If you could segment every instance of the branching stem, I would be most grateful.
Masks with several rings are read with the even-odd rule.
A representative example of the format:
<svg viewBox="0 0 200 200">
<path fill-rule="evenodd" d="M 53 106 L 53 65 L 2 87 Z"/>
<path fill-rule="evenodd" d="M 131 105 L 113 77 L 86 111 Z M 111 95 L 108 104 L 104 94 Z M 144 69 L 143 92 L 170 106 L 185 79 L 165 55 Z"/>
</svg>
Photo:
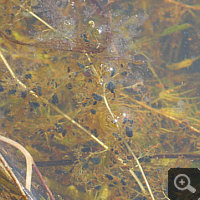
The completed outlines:
<svg viewBox="0 0 200 200">
<path fill-rule="evenodd" d="M 29 90 L 29 88 L 16 77 L 15 74 L 8 63 L 1 51 L 0 49 L 0 56 L 2 59 L 5 65 L 9 71 L 13 79 L 24 89 L 28 90 L 31 95 L 32 95 L 39 100 L 48 105 L 53 109 L 63 116 L 65 118 L 71 122 L 73 124 L 89 135 L 90 137 L 98 143 L 106 150 L 108 150 L 108 146 L 106 145 L 100 140 L 92 134 L 80 124 L 74 120 L 69 116 L 63 112 L 57 107 L 52 104 L 46 99 L 37 95 L 33 90 Z"/>
<path fill-rule="evenodd" d="M 120 123 L 116 122 L 116 125 L 119 133 L 125 145 L 128 150 L 132 155 L 138 166 L 142 175 L 147 187 L 152 199 L 155 200 L 155 198 L 154 197 L 151 189 L 145 174 L 141 165 L 138 159 L 135 154 L 130 147 L 126 141 L 122 133 L 121 134 L 121 129 L 119 124 Z M 104 92 L 103 96 L 105 104 L 109 112 L 113 119 L 114 122 L 115 119 L 114 115 L 108 103 L 106 96 L 105 89 L 105 85 L 107 84 L 104 84 L 103 87 L 103 94 Z M 136 175 L 132 169 L 129 170 L 129 171 L 138 183 L 142 191 L 145 193 L 145 190 L 142 184 L 139 179 L 138 179 Z"/>
</svg>

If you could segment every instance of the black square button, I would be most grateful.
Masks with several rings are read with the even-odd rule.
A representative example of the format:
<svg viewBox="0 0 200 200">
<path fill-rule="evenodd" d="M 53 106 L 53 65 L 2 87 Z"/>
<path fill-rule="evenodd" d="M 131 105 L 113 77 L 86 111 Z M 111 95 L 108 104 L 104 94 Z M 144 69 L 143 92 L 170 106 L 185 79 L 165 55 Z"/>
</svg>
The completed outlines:
<svg viewBox="0 0 200 200">
<path fill-rule="evenodd" d="M 171 168 L 168 172 L 168 196 L 170 200 L 200 200 L 200 169 L 196 168 Z"/>
</svg>

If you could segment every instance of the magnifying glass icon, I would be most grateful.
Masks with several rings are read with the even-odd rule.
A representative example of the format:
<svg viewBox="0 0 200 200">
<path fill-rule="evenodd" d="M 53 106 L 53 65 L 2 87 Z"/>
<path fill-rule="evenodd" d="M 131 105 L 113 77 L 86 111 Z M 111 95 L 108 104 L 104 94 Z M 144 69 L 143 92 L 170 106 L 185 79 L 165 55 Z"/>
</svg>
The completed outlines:
<svg viewBox="0 0 200 200">
<path fill-rule="evenodd" d="M 174 180 L 174 184 L 177 189 L 182 191 L 184 190 L 188 190 L 192 193 L 195 193 L 196 191 L 196 189 L 195 188 L 191 186 L 191 182 L 189 177 L 185 174 L 180 174 L 176 176 Z"/>
</svg>

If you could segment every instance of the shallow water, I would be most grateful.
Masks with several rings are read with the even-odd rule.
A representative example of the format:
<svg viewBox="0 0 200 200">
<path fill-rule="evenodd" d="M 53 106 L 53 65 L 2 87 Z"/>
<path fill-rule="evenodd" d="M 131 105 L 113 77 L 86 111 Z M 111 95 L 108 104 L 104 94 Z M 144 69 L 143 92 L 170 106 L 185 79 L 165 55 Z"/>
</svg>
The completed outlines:
<svg viewBox="0 0 200 200">
<path fill-rule="evenodd" d="M 200 132 L 199 97 L 200 93 L 199 76 L 200 71 L 199 60 L 199 38 L 199 15 L 200 9 L 195 0 L 189 2 L 144 0 L 140 1 L 112 1 L 108 2 L 103 0 L 78 1 L 45 1 L 36 0 L 23 2 L 15 1 L 1 1 L 0 8 L 0 49 L 15 75 L 15 79 L 1 59 L 0 64 L 0 114 L 1 132 L 6 136 L 22 144 L 31 154 L 49 187 L 56 199 L 104 200 L 119 199 L 152 199 L 148 192 L 146 184 L 132 155 L 134 153 L 141 163 L 155 199 L 167 199 L 167 172 L 170 167 L 199 167 L 199 140 L 198 136 Z M 25 161 L 20 153 L 1 145 L 1 151 L 8 154 L 17 170 L 25 166 Z M 48 199 L 47 193 L 34 172 L 32 186 L 41 198 Z M 145 195 L 135 179 L 130 172 L 131 168 L 147 192 Z M 5 200 L 6 189 L 2 189 L 0 193 Z M 7 187 L 0 182 L 2 188 Z"/>
</svg>

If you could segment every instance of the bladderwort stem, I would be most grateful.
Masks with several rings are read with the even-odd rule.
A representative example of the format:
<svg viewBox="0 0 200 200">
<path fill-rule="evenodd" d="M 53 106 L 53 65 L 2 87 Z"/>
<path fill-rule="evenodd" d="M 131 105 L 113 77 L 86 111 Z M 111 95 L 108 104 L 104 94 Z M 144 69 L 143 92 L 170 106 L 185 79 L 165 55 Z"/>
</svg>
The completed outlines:
<svg viewBox="0 0 200 200">
<path fill-rule="evenodd" d="M 9 71 L 12 77 L 19 85 L 20 86 L 24 89 L 29 91 L 29 93 L 39 100 L 48 105 L 53 109 L 63 116 L 65 118 L 68 120 L 77 127 L 86 133 L 94 140 L 99 144 L 106 150 L 108 150 L 108 146 L 106 145 L 100 140 L 92 134 L 80 124 L 74 120 L 69 116 L 63 112 L 57 107 L 52 104 L 46 99 L 37 95 L 33 90 L 29 90 L 29 88 L 16 77 L 15 74 L 8 63 L 1 51 L 0 49 L 0 56 L 3 61 L 5 65 Z"/>
<path fill-rule="evenodd" d="M 96 70 L 95 66 L 92 64 L 92 68 L 94 73 L 98 79 L 99 84 L 101 85 L 102 85 L 103 89 L 103 94 L 104 102 L 106 106 L 106 107 L 111 115 L 114 121 L 114 116 L 113 112 L 112 112 L 107 100 L 106 96 L 105 95 L 105 84 L 100 84 L 104 82 L 101 82 L 100 77 L 97 71 Z M 132 169 L 129 169 L 130 174 L 133 176 L 141 189 L 141 190 L 145 195 L 146 193 L 146 191 L 143 185 L 135 173 Z M 126 165 L 120 157 L 115 155 L 115 156 L 120 163 L 124 166 L 126 166 Z M 92 63 L 91 59 L 90 58 L 88 54 L 84 54 L 86 55 L 89 62 Z M 129 151 L 132 152 L 132 153 L 135 157 L 136 160 L 137 158 L 133 152 L 132 151 L 130 147 L 129 147 Z M 122 135 L 122 137 L 123 139 L 127 146 L 130 146 L 128 145 L 123 137 Z M 119 128 L 120 130 L 118 123 L 117 125 L 118 130 L 120 133 Z M 120 134 L 121 136 L 121 133 Z"/>
<path fill-rule="evenodd" d="M 92 70 L 97 78 L 99 78 L 99 75 L 94 65 L 93 65 L 91 60 L 88 54 L 86 52 L 85 54 L 92 68 Z"/>
<path fill-rule="evenodd" d="M 121 137 L 123 141 L 123 142 L 127 148 L 130 153 L 131 153 L 139 168 L 145 182 L 152 199 L 152 200 L 156 200 L 155 199 L 150 186 L 147 179 L 143 169 L 138 159 L 135 154 L 130 147 L 126 141 L 123 135 L 120 130 L 120 126 L 118 122 L 116 122 L 116 126 Z M 103 86 L 103 96 L 105 104 L 109 112 L 113 119 L 114 122 L 115 118 L 113 113 L 110 107 L 106 97 L 106 91 L 105 93 L 106 87 L 106 83 L 104 83 Z M 145 190 L 142 184 L 139 179 L 136 179 L 136 180 L 138 183 L 142 191 L 145 192 Z M 134 178 L 137 177 L 134 172 L 130 168 L 129 171 L 133 176 Z"/>
</svg>

